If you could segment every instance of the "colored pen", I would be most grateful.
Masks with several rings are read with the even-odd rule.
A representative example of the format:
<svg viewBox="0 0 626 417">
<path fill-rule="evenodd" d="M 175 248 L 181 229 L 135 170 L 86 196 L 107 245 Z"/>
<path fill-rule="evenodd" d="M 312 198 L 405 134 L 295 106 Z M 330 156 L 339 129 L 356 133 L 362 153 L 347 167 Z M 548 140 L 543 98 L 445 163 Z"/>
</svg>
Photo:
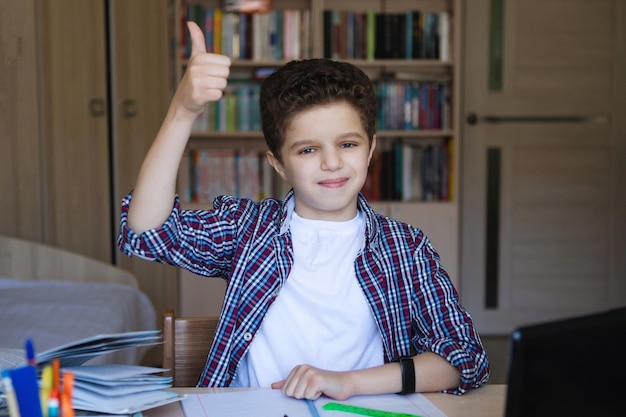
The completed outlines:
<svg viewBox="0 0 626 417">
<path fill-rule="evenodd" d="M 74 417 L 75 413 L 74 412 L 72 401 L 75 377 L 74 373 L 69 371 L 63 372 L 63 387 L 60 399 L 61 401 L 61 409 L 62 417 Z"/>
<path fill-rule="evenodd" d="M 58 358 L 54 358 L 53 360 L 52 358 L 52 370 L 53 368 L 52 377 L 52 389 L 56 389 L 57 393 L 60 392 L 60 361 Z"/>
<path fill-rule="evenodd" d="M 2 382 L 7 403 L 9 414 L 10 417 L 20 417 L 19 409 L 17 403 L 17 401 L 10 375 L 9 370 L 6 369 L 1 371 Z"/>
<path fill-rule="evenodd" d="M 48 364 L 43 367 L 41 374 L 40 381 L 41 379 L 40 388 L 40 399 L 42 410 L 43 417 L 49 417 L 49 401 L 51 393 L 53 386 L 53 374 L 52 366 Z"/>
<path fill-rule="evenodd" d="M 306 400 L 305 400 L 308 407 L 310 413 L 312 417 L 320 417 L 320 415 L 313 401 L 308 399 Z"/>
<path fill-rule="evenodd" d="M 37 362 L 36 360 L 34 347 L 33 343 L 31 339 L 26 339 L 25 343 L 26 357 L 28 365 L 34 366 L 36 367 L 37 366 Z"/>
<path fill-rule="evenodd" d="M 57 390 L 53 388 L 50 392 L 47 403 L 46 402 L 47 408 L 47 413 L 48 417 L 59 417 L 59 411 L 60 407 L 59 394 Z"/>
<path fill-rule="evenodd" d="M 370 417 L 422 417 L 414 414 L 401 413 L 368 408 L 352 405 L 333 402 L 328 402 L 321 408 L 329 411 L 338 411 L 355 414 L 362 415 Z"/>
<path fill-rule="evenodd" d="M 57 357 L 52 360 L 52 382 L 51 386 L 50 395 L 47 405 L 48 413 L 48 417 L 58 417 L 60 413 L 60 392 L 61 388 L 60 383 L 60 361 Z"/>
</svg>

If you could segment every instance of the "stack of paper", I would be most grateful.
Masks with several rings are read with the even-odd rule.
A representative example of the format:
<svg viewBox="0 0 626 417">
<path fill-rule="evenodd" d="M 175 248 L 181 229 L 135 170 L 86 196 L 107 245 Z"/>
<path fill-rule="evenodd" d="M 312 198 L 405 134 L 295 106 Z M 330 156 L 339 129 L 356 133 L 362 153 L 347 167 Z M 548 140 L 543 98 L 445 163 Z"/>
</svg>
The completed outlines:
<svg viewBox="0 0 626 417">
<path fill-rule="evenodd" d="M 35 356 L 37 364 L 40 366 L 50 363 L 52 359 L 56 358 L 60 359 L 61 367 L 72 366 L 78 366 L 95 357 L 101 355 L 124 349 L 151 346 L 162 343 L 162 338 L 159 330 L 149 330 L 147 331 L 140 331 L 98 335 L 86 338 L 53 348 L 39 353 Z M 12 369 L 26 364 L 26 355 L 25 350 L 0 348 L 0 369 Z"/>
<path fill-rule="evenodd" d="M 81 365 L 91 358 L 104 354 L 123 349 L 157 345 L 163 341 L 159 330 L 149 330 L 147 331 L 140 331 L 111 334 L 98 335 L 62 345 L 40 353 L 36 355 L 37 362 L 40 366 L 48 363 L 55 358 L 61 359 L 61 367 Z"/>
<path fill-rule="evenodd" d="M 62 368 L 62 372 L 69 371 L 74 372 L 75 378 L 74 389 L 72 397 L 73 407 L 78 410 L 93 411 L 102 413 L 119 414 L 130 414 L 183 399 L 175 393 L 165 389 L 171 387 L 172 378 L 155 375 L 165 370 L 160 368 L 140 366 L 111 364 L 113 365 L 101 365 L 69 367 Z"/>
</svg>

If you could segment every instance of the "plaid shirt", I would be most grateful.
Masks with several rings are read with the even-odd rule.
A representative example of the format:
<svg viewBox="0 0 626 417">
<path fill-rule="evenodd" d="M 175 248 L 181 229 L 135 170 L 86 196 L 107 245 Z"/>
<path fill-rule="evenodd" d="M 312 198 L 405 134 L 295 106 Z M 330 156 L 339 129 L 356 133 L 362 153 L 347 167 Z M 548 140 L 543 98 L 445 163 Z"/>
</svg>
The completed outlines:
<svg viewBox="0 0 626 417">
<path fill-rule="evenodd" d="M 174 265 L 203 276 L 224 278 L 227 282 L 224 304 L 217 330 L 199 386 L 222 387 L 230 384 L 266 313 L 289 275 L 293 261 L 293 252 L 289 223 L 294 204 L 293 191 L 284 200 L 266 199 L 259 202 L 226 196 L 215 198 L 213 210 L 181 210 L 177 196 L 170 216 L 160 228 L 137 235 L 127 226 L 127 212 L 133 195 L 129 195 L 123 200 L 118 245 L 125 254 Z M 458 295 L 442 265 L 438 255 L 420 229 L 375 213 L 360 194 L 357 208 L 364 213 L 366 235 L 365 246 L 354 261 L 357 279 L 369 303 L 381 335 L 386 362 L 415 353 L 431 351 L 443 357 L 461 372 L 460 385 L 449 392 L 459 394 L 485 383 L 489 376 L 488 360 L 480 339 L 466 310 L 459 304 Z"/>
</svg>

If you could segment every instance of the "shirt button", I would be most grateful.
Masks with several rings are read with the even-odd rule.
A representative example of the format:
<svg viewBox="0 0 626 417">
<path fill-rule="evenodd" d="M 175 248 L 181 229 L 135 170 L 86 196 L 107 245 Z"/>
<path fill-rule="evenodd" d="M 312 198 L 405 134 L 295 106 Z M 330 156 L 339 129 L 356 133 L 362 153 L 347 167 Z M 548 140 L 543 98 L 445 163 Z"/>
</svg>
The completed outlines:
<svg viewBox="0 0 626 417">
<path fill-rule="evenodd" d="M 225 379 L 228 380 L 230 379 L 230 374 L 227 373 L 225 376 Z"/>
<path fill-rule="evenodd" d="M 252 340 L 252 334 L 250 332 L 246 332 L 243 337 L 245 341 L 249 341 Z"/>
</svg>

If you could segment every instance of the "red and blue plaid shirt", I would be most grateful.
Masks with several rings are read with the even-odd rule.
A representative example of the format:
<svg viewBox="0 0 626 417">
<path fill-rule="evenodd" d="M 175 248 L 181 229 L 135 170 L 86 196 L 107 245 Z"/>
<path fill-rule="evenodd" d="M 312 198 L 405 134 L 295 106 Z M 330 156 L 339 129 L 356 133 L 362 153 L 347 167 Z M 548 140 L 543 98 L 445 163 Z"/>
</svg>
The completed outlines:
<svg viewBox="0 0 626 417">
<path fill-rule="evenodd" d="M 223 387 L 230 384 L 266 313 L 289 275 L 293 261 L 293 251 L 289 222 L 294 205 L 292 191 L 283 200 L 267 199 L 258 202 L 226 196 L 215 198 L 213 210 L 181 210 L 177 196 L 171 214 L 161 227 L 137 235 L 127 226 L 127 212 L 133 195 L 129 195 L 123 200 L 118 245 L 125 254 L 174 265 L 206 277 L 221 277 L 227 281 L 224 303 L 214 342 L 210 350 L 206 366 L 198 382 L 198 386 Z M 489 376 L 489 366 L 485 351 L 468 313 L 460 304 L 457 293 L 441 264 L 439 256 L 421 230 L 375 213 L 363 197 L 359 195 L 358 208 L 364 214 L 366 235 L 365 246 L 354 261 L 356 276 L 371 308 L 382 339 L 386 362 L 415 353 L 431 351 L 445 358 L 462 373 L 458 388 L 449 392 L 459 394 L 485 383 Z"/>
</svg>

